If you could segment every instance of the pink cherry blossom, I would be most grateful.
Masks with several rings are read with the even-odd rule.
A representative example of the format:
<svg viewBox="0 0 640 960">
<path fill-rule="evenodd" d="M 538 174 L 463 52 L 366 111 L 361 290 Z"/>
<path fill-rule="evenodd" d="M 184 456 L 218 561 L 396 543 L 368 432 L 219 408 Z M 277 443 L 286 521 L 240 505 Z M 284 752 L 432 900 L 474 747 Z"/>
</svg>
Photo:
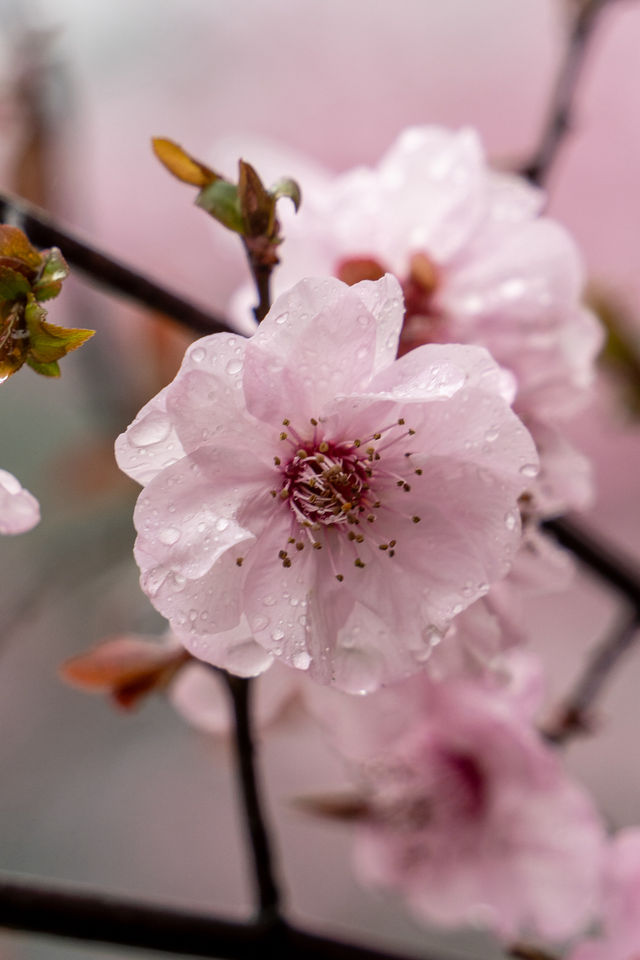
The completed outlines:
<svg viewBox="0 0 640 960">
<path fill-rule="evenodd" d="M 513 384 L 484 351 L 476 347 L 427 345 L 395 360 L 403 313 L 401 291 L 394 277 L 349 287 L 335 279 L 304 280 L 279 298 L 252 339 L 222 333 L 201 339 L 189 348 L 176 379 L 148 403 L 115 446 L 120 467 L 145 485 L 134 515 L 138 536 L 135 549 L 143 588 L 181 641 L 197 656 L 220 666 L 230 666 L 229 648 L 218 641 L 246 621 L 253 637 L 257 673 L 274 657 L 310 673 L 320 682 L 362 692 L 419 669 L 431 650 L 430 631 L 441 629 L 507 572 L 521 537 L 517 500 L 527 481 L 521 470 L 537 460 L 532 439 L 508 406 Z"/>
<path fill-rule="evenodd" d="M 603 880 L 602 918 L 603 934 L 601 938 L 590 939 L 577 946 L 570 954 L 568 960 L 636 960 L 640 955 L 640 829 L 630 828 L 621 831 L 613 840 L 607 858 Z"/>
<path fill-rule="evenodd" d="M 34 527 L 40 520 L 39 504 L 32 494 L 23 488 L 15 477 L 6 471 L 0 469 L 0 534 L 17 534 L 25 532 Z"/>
<path fill-rule="evenodd" d="M 476 680 L 457 678 L 438 683 L 421 674 L 359 700 L 319 689 L 308 699 L 318 717 L 332 730 L 336 746 L 354 763 L 367 813 L 357 830 L 356 867 L 365 883 L 398 891 L 419 918 L 442 925 L 484 924 L 506 940 L 529 934 L 560 940 L 580 931 L 589 920 L 596 901 L 604 841 L 603 827 L 588 795 L 565 774 L 555 753 L 541 742 L 530 721 L 540 695 L 540 673 L 536 662 L 522 656 L 515 661 L 513 678 L 506 683 L 494 676 Z"/>
<path fill-rule="evenodd" d="M 400 343 L 401 353 L 425 342 L 458 342 L 484 345 L 499 363 L 514 372 L 518 389 L 516 409 L 546 423 L 571 414 L 584 402 L 593 377 L 593 361 L 602 339 L 596 319 L 580 305 L 583 277 L 578 251 L 569 235 L 557 222 L 540 215 L 544 195 L 515 176 L 492 171 L 487 165 L 478 137 L 470 128 L 453 133 L 437 126 L 406 129 L 374 168 L 359 167 L 338 176 L 321 178 L 316 167 L 311 167 L 308 185 L 300 159 L 295 161 L 303 184 L 304 203 L 297 217 L 287 217 L 281 267 L 275 279 L 280 290 L 306 274 L 328 273 L 353 278 L 369 269 L 390 270 L 402 281 L 408 311 Z M 270 167 L 276 168 L 271 146 L 266 156 Z"/>
</svg>

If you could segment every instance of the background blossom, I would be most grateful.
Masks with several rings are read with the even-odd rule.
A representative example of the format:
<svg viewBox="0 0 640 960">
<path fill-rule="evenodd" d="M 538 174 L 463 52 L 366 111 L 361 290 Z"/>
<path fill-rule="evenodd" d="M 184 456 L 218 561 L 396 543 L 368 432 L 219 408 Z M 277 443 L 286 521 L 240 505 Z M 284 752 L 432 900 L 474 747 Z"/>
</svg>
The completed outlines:
<svg viewBox="0 0 640 960">
<path fill-rule="evenodd" d="M 39 504 L 35 498 L 21 486 L 18 480 L 12 474 L 0 469 L 0 534 L 18 534 L 28 531 L 38 523 L 40 518 Z"/>
</svg>

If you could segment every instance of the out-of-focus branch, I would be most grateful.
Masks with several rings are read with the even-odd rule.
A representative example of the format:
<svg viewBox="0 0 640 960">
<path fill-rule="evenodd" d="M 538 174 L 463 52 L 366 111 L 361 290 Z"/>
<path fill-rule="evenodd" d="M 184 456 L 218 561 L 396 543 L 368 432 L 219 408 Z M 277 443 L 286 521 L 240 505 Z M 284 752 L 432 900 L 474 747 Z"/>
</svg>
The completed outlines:
<svg viewBox="0 0 640 960">
<path fill-rule="evenodd" d="M 274 956 L 281 960 L 297 960 L 301 957 L 316 960 L 410 960 L 400 956 L 304 932 L 284 923 L 234 923 L 203 914 L 179 910 L 171 907 L 146 905 L 90 891 L 74 889 L 68 886 L 18 879 L 0 875 L 0 927 L 16 931 L 44 934 L 73 940 L 117 945 L 185 956 L 214 957 L 224 960 L 252 960 L 259 956 Z M 445 956 L 422 953 L 421 960 L 447 960 Z"/>
<path fill-rule="evenodd" d="M 607 545 L 567 519 L 547 521 L 544 527 L 564 546 L 570 550 L 594 573 L 623 597 L 626 609 L 616 629 L 597 646 L 589 658 L 574 687 L 544 731 L 545 737 L 553 743 L 562 744 L 568 741 L 572 736 L 588 732 L 590 727 L 590 713 L 608 678 L 623 656 L 636 640 L 640 629 L 640 574 L 630 561 L 616 553 Z"/>
<path fill-rule="evenodd" d="M 640 626 L 637 613 L 627 614 L 620 621 L 616 629 L 600 644 L 595 648 L 569 696 L 543 731 L 545 738 L 555 744 L 562 745 L 574 736 L 589 732 L 592 725 L 590 715 L 595 702 L 610 675 L 622 657 L 636 640 Z"/>
<path fill-rule="evenodd" d="M 576 522 L 565 517 L 547 521 L 542 525 L 543 529 L 551 534 L 564 547 L 570 551 L 599 578 L 625 597 L 634 611 L 636 619 L 640 624 L 640 572 L 636 566 L 614 548 Z"/>
<path fill-rule="evenodd" d="M 25 232 L 33 244 L 42 248 L 59 247 L 69 264 L 86 274 L 91 280 L 113 292 L 131 299 L 145 308 L 165 315 L 177 321 L 199 335 L 233 330 L 226 320 L 208 312 L 185 300 L 62 228 L 43 211 L 20 198 L 0 192 L 0 221 L 15 224 Z"/>
<path fill-rule="evenodd" d="M 253 862 L 256 897 L 259 907 L 259 916 L 263 921 L 276 920 L 279 914 L 279 891 L 275 880 L 271 848 L 262 810 L 255 768 L 255 752 L 251 727 L 251 681 L 246 678 L 233 676 L 225 671 L 221 671 L 230 696 L 233 708 L 235 757 L 239 787 L 244 808 L 246 826 Z"/>
<path fill-rule="evenodd" d="M 600 14 L 614 0 L 576 0 L 576 11 L 567 42 L 567 51 L 559 72 L 538 147 L 529 161 L 518 171 L 531 182 L 537 185 L 545 183 L 567 134 L 571 129 L 574 110 L 576 93 L 590 43 L 594 35 Z"/>
</svg>

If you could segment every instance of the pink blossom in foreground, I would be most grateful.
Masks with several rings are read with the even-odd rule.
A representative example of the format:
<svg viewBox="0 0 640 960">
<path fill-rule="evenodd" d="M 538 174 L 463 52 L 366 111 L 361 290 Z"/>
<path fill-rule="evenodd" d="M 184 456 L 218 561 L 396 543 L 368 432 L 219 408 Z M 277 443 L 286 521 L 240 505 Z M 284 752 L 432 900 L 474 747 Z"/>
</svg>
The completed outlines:
<svg viewBox="0 0 640 960">
<path fill-rule="evenodd" d="M 442 925 L 483 924 L 507 940 L 529 933 L 552 939 L 563 939 L 580 931 L 589 922 L 597 895 L 604 840 L 602 824 L 587 794 L 566 776 L 555 753 L 541 742 L 530 721 L 540 692 L 539 669 L 522 655 L 516 660 L 513 680 L 501 686 L 496 677 L 482 680 L 456 679 L 438 683 L 421 674 L 358 701 L 318 690 L 315 696 L 315 712 L 333 732 L 335 743 L 356 764 L 367 814 L 360 824 L 356 840 L 356 867 L 363 882 L 398 891 L 419 918 Z"/>
<path fill-rule="evenodd" d="M 601 938 L 588 940 L 579 945 L 570 954 L 567 960 L 636 960 L 640 955 L 640 831 L 636 827 L 621 831 L 613 840 L 608 855 L 604 873 L 602 908 L 602 920 L 603 934 Z"/>
<path fill-rule="evenodd" d="M 349 287 L 335 279 L 304 280 L 279 298 L 251 340 L 225 333 L 204 338 L 190 347 L 174 381 L 146 405 L 115 447 L 120 467 L 145 486 L 134 515 L 138 536 L 135 549 L 143 588 L 179 638 L 196 656 L 226 668 L 232 651 L 218 642 L 246 620 L 253 637 L 256 674 L 275 657 L 310 673 L 318 681 L 360 693 L 419 669 L 431 650 L 431 631 L 441 629 L 506 573 L 520 541 L 519 497 L 536 454 L 530 436 L 510 409 L 511 383 L 486 352 L 475 347 L 427 345 L 395 360 L 403 313 L 398 281 L 389 277 Z"/>
<path fill-rule="evenodd" d="M 0 470 L 0 534 L 19 534 L 27 531 L 34 527 L 40 520 L 40 513 L 38 501 L 28 491 L 24 489 L 13 475 L 4 470 Z"/>
</svg>

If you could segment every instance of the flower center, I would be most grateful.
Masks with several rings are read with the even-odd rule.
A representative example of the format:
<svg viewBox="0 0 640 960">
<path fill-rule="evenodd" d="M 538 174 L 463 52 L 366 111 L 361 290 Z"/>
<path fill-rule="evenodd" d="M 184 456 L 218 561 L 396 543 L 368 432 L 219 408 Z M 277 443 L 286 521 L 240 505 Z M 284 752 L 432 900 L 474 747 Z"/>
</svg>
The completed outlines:
<svg viewBox="0 0 640 960">
<path fill-rule="evenodd" d="M 343 444 L 334 445 L 322 442 L 318 450 L 301 448 L 287 465 L 284 471 L 284 481 L 282 490 L 288 492 L 290 509 L 302 524 L 342 524 L 353 522 L 354 514 L 365 511 L 367 503 L 369 461 L 364 461 L 356 455 L 356 451 Z"/>
<path fill-rule="evenodd" d="M 364 439 L 335 440 L 323 438 L 318 419 L 311 418 L 312 438 L 301 436 L 288 419 L 284 420 L 280 439 L 290 451 L 273 459 L 279 471 L 280 486 L 271 490 L 271 496 L 286 503 L 291 514 L 291 534 L 278 555 L 284 567 L 291 567 L 294 554 L 308 546 L 318 550 L 327 547 L 336 578 L 343 582 L 344 576 L 340 568 L 344 558 L 339 560 L 332 554 L 338 543 L 328 531 L 342 532 L 353 551 L 353 565 L 364 569 L 373 549 L 383 551 L 391 558 L 395 557 L 396 538 L 385 539 L 377 533 L 376 524 L 380 510 L 391 510 L 404 521 L 419 523 L 420 517 L 407 515 L 390 504 L 389 490 L 408 492 L 412 489 L 405 476 L 408 471 L 420 476 L 423 470 L 411 463 L 412 452 L 406 449 L 398 455 L 397 444 L 406 444 L 415 433 L 401 418 Z M 383 462 L 383 454 L 392 448 L 404 467 L 402 475 Z"/>
</svg>

